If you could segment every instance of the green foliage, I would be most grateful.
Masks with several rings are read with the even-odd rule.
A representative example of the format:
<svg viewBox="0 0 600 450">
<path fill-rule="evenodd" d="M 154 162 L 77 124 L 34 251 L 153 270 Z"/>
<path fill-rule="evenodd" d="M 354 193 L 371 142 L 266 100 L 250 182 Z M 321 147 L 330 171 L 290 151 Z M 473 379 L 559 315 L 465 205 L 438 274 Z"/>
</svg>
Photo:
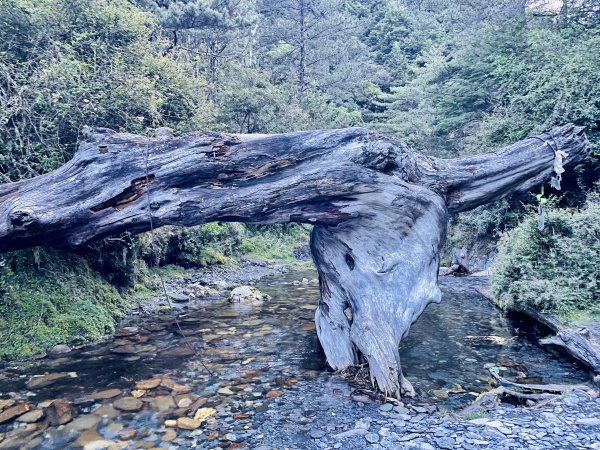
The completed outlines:
<svg viewBox="0 0 600 450">
<path fill-rule="evenodd" d="M 452 217 L 449 225 L 448 236 L 442 254 L 444 262 L 449 265 L 451 259 L 452 249 L 465 247 L 474 251 L 481 255 L 489 253 L 494 250 L 496 242 L 502 234 L 515 227 L 526 210 L 523 204 L 513 199 L 502 199 L 498 201 Z"/>
<path fill-rule="evenodd" d="M 287 224 L 289 225 L 250 226 L 239 248 L 241 253 L 264 259 L 279 260 L 296 261 L 297 257 L 296 252 L 301 251 L 308 245 L 309 233 L 307 229 L 300 225 L 296 224 Z"/>
<path fill-rule="evenodd" d="M 516 308 L 523 306 L 551 312 L 566 317 L 576 315 L 583 311 L 591 315 L 600 315 L 600 203 L 598 195 L 593 194 L 583 210 L 548 208 L 545 230 L 540 232 L 537 226 L 537 218 L 535 214 L 528 215 L 522 223 L 501 240 L 497 265 L 492 278 L 494 295 L 502 306 L 508 308 Z"/>
<path fill-rule="evenodd" d="M 177 264 L 186 267 L 203 267 L 214 264 L 221 264 L 227 261 L 227 257 L 232 255 L 241 242 L 241 238 L 244 232 L 244 227 L 239 224 L 210 223 L 202 226 L 187 228 L 174 228 L 157 230 L 158 239 L 163 240 L 164 244 L 161 248 L 164 256 L 163 263 Z"/>
<path fill-rule="evenodd" d="M 0 182 L 28 177 L 51 170 L 67 161 L 75 149 L 83 125 L 103 126 L 140 133 L 161 125 L 176 127 L 182 122 L 186 122 L 182 128 L 194 128 L 203 112 L 196 101 L 199 83 L 184 64 L 158 54 L 159 43 L 151 41 L 152 17 L 134 7 L 127 0 L 40 0 L 35 2 L 23 0 L 1 0 L 0 5 Z"/>
<path fill-rule="evenodd" d="M 104 279 L 91 269 L 84 258 L 69 253 L 38 248 L 16 252 L 5 255 L 5 265 L 0 270 L 0 359 L 20 358 L 37 354 L 58 343 L 78 344 L 99 338 L 114 331 L 115 321 L 125 313 L 129 305 L 125 299 Z"/>
</svg>

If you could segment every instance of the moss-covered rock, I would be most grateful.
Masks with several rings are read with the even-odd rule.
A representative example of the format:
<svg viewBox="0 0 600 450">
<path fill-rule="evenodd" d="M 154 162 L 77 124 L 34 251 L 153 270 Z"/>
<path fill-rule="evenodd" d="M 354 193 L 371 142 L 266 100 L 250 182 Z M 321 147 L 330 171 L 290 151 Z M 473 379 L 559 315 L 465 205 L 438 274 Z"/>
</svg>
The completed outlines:
<svg viewBox="0 0 600 450">
<path fill-rule="evenodd" d="M 48 249 L 37 248 L 2 255 L 3 266 L 0 271 L 0 358 L 5 359 L 21 358 L 41 353 L 54 345 L 63 343 L 78 344 L 88 341 L 98 339 L 107 334 L 113 332 L 117 319 L 127 311 L 129 304 L 119 292 L 105 279 L 92 269 L 86 259 L 72 253 Z"/>
</svg>

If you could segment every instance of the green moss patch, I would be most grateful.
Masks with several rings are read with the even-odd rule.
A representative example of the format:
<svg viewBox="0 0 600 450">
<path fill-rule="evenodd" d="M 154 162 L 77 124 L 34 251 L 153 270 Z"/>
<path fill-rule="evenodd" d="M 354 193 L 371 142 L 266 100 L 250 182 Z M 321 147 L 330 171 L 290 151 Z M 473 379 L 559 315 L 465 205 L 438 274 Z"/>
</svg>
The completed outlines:
<svg viewBox="0 0 600 450">
<path fill-rule="evenodd" d="M 0 274 L 0 358 L 5 359 L 21 358 L 38 354 L 59 343 L 76 344 L 98 339 L 114 330 L 117 319 L 127 311 L 129 304 L 115 288 L 96 272 L 91 269 L 86 259 L 74 254 L 55 250 L 35 248 L 3 255 L 4 262 Z"/>
</svg>

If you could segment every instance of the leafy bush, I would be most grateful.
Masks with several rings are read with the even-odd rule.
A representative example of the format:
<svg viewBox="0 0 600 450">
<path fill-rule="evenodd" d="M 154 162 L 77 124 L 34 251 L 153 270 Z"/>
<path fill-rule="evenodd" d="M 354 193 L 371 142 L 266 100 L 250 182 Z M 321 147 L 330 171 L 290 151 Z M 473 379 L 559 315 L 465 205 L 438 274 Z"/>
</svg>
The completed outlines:
<svg viewBox="0 0 600 450">
<path fill-rule="evenodd" d="M 600 314 L 600 203 L 598 195 L 592 195 L 583 209 L 549 209 L 544 231 L 538 231 L 537 216 L 533 214 L 528 215 L 520 225 L 501 239 L 497 264 L 492 279 L 494 295 L 502 307 L 509 308 L 529 307 L 557 314 L 563 317 L 576 316 L 581 314 L 594 315 Z"/>
<path fill-rule="evenodd" d="M 52 170 L 64 163 L 72 156 L 84 125 L 100 126 L 142 134 L 159 126 L 169 126 L 185 130 L 198 128 L 203 114 L 200 91 L 204 81 L 192 76 L 191 68 L 186 64 L 161 55 L 159 41 L 151 39 L 154 25 L 151 15 L 140 10 L 125 0 L 2 0 L 0 4 L 0 182 L 26 178 Z"/>
<path fill-rule="evenodd" d="M 240 245 L 240 252 L 252 255 L 259 258 L 283 260 L 292 260 L 296 259 L 295 251 L 302 251 L 304 247 L 308 246 L 309 236 L 309 231 L 301 225 L 295 224 L 286 224 L 284 225 L 253 225 L 249 226 L 246 234 Z"/>
</svg>

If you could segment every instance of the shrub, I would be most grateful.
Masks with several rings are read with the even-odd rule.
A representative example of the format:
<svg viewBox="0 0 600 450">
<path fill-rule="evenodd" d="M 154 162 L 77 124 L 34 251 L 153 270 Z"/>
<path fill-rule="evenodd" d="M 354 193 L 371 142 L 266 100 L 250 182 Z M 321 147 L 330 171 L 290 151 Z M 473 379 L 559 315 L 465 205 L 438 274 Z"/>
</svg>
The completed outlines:
<svg viewBox="0 0 600 450">
<path fill-rule="evenodd" d="M 546 226 L 542 232 L 538 230 L 536 215 L 532 213 L 525 218 L 521 224 L 501 239 L 499 247 L 499 254 L 492 280 L 493 294 L 502 307 L 517 309 L 521 307 L 529 307 L 553 313 L 563 317 L 600 314 L 600 217 L 600 203 L 598 195 L 592 195 L 583 209 L 563 209 L 549 208 L 547 215 Z"/>
</svg>

